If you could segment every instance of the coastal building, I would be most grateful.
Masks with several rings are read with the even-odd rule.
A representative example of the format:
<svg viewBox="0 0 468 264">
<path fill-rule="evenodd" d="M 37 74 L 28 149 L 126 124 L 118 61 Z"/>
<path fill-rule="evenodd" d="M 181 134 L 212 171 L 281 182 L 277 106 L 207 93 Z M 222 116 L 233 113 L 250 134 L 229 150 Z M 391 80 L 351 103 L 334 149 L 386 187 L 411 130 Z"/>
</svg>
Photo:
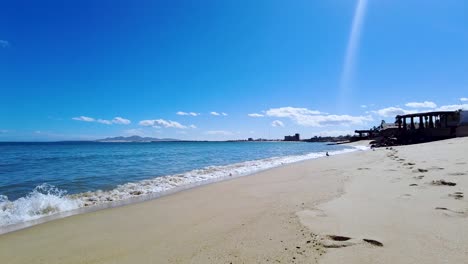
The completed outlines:
<svg viewBox="0 0 468 264">
<path fill-rule="evenodd" d="M 375 133 L 373 130 L 355 130 L 355 133 L 359 135 L 360 136 L 358 136 L 360 140 L 363 139 L 368 139 L 373 137 Z"/>
<path fill-rule="evenodd" d="M 286 136 L 284 137 L 284 141 L 300 141 L 300 134 L 298 133 L 294 134 L 296 135 L 290 136 Z"/>
<path fill-rule="evenodd" d="M 468 111 L 456 110 L 458 111 L 438 111 L 400 115 L 396 116 L 396 122 L 395 120 L 396 128 L 391 129 L 394 131 L 382 131 L 383 135 L 389 134 L 395 134 L 399 141 L 406 142 L 418 142 L 436 140 L 457 137 L 461 137 L 468 136 Z"/>
</svg>

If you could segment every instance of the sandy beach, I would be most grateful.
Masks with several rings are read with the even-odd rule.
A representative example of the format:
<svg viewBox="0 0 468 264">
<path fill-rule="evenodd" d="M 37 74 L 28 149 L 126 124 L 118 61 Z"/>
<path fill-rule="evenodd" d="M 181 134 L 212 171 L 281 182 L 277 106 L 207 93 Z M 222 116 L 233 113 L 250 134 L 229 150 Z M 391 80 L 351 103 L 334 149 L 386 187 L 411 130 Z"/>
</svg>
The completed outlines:
<svg viewBox="0 0 468 264">
<path fill-rule="evenodd" d="M 145 202 L 78 215 L 49 222 L 0 236 L 0 263 L 468 263 L 468 202 L 465 196 L 468 186 L 468 137 L 436 142 L 345 154 L 292 164 L 251 175 L 191 189 Z"/>
</svg>

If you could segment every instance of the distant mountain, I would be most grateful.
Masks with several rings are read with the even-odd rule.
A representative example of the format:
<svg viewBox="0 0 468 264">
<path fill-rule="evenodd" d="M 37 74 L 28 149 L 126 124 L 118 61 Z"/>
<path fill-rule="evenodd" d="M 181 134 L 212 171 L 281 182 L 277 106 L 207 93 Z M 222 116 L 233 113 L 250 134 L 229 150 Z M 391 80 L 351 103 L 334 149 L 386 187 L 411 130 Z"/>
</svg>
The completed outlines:
<svg viewBox="0 0 468 264">
<path fill-rule="evenodd" d="M 125 137 L 121 136 L 117 137 L 111 137 L 103 139 L 96 140 L 96 142 L 153 142 L 176 141 L 180 141 L 182 140 L 167 138 L 162 139 L 156 138 L 146 137 L 142 137 L 134 135 L 134 136 Z"/>
</svg>

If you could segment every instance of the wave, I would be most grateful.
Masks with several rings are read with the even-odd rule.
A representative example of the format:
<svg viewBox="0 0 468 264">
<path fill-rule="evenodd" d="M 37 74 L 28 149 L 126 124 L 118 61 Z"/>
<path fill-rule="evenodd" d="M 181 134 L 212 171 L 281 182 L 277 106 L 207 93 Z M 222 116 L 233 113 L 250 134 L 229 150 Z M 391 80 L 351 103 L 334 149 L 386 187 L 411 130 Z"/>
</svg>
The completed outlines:
<svg viewBox="0 0 468 264">
<path fill-rule="evenodd" d="M 46 216 L 79 208 L 82 206 L 82 202 L 77 199 L 72 199 L 66 195 L 66 191 L 57 188 L 49 184 L 45 183 L 34 188 L 34 190 L 24 197 L 22 197 L 14 201 L 9 201 L 7 196 L 0 195 L 0 227 L 20 223 L 37 219 Z"/>
<path fill-rule="evenodd" d="M 180 188 L 221 180 L 227 178 L 245 176 L 253 173 L 291 163 L 323 157 L 327 154 L 324 152 L 293 156 L 275 157 L 258 160 L 249 161 L 222 166 L 211 166 L 179 174 L 164 176 L 136 182 L 132 182 L 120 185 L 113 189 L 108 191 L 103 191 L 99 190 L 76 194 L 68 195 L 65 190 L 61 190 L 49 184 L 45 183 L 38 186 L 29 194 L 14 201 L 10 201 L 8 197 L 0 195 L 0 227 L 23 223 L 29 221 L 81 208 L 90 207 L 94 207 L 105 204 L 119 202 L 138 197 L 148 197 Z M 367 147 L 355 147 L 353 148 L 330 152 L 329 155 L 334 155 L 352 152 L 360 150 L 367 150 Z"/>
</svg>

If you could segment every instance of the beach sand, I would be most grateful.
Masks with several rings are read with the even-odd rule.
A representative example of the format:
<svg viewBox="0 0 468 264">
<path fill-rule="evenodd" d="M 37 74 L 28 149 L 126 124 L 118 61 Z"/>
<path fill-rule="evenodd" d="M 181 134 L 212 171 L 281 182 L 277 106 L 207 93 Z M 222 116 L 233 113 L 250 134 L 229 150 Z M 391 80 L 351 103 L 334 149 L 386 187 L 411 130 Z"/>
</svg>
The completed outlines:
<svg viewBox="0 0 468 264">
<path fill-rule="evenodd" d="M 468 137 L 437 142 L 346 154 L 292 164 L 248 176 L 199 187 L 140 203 L 78 215 L 49 222 L 0 236 L 0 263 L 468 263 L 468 199 L 464 196 L 468 189 Z"/>
</svg>

